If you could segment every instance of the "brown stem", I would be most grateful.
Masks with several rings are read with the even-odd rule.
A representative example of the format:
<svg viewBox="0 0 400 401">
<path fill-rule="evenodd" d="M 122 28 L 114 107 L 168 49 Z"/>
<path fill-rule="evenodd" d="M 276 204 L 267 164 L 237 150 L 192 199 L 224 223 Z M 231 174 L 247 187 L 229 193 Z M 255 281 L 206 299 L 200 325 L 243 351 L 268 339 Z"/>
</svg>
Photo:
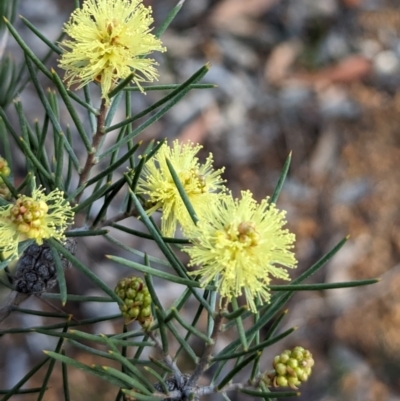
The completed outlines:
<svg viewBox="0 0 400 401">
<path fill-rule="evenodd" d="M 188 388 L 196 383 L 203 373 L 208 367 L 209 361 L 216 344 L 219 335 L 221 331 L 222 324 L 223 318 L 222 312 L 225 311 L 229 300 L 225 297 L 222 301 L 222 304 L 214 320 L 214 325 L 213 330 L 211 336 L 212 342 L 205 345 L 205 348 L 198 364 L 194 372 L 190 378 L 187 384 Z"/>
<path fill-rule="evenodd" d="M 97 128 L 95 133 L 92 139 L 92 149 L 90 153 L 88 153 L 86 161 L 84 166 L 80 174 L 78 188 L 86 183 L 90 175 L 91 170 L 96 163 L 95 159 L 96 153 L 100 144 L 101 140 L 105 133 L 104 131 L 104 127 L 106 115 L 108 108 L 106 104 L 106 100 L 102 99 L 99 113 L 97 117 Z M 76 197 L 74 201 L 75 204 L 79 203 L 79 201 L 84 191 L 81 191 Z"/>
</svg>

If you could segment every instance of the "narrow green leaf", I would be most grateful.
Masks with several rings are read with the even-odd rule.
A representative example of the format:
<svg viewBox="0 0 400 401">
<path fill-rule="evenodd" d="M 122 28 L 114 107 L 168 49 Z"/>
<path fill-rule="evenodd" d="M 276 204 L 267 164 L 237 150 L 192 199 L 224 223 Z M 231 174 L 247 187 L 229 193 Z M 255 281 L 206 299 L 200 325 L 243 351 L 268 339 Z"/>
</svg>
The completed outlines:
<svg viewBox="0 0 400 401">
<path fill-rule="evenodd" d="M 231 312 L 223 312 L 222 314 L 224 318 L 228 320 L 232 320 L 242 316 L 242 314 L 248 311 L 248 309 L 247 305 L 245 305 L 238 308 L 236 309 Z"/>
<path fill-rule="evenodd" d="M 45 377 L 43 379 L 42 384 L 42 388 L 40 392 L 38 397 L 38 401 L 41 401 L 43 398 L 51 375 L 53 371 L 54 367 L 56 361 L 54 359 L 50 361 Z M 63 339 L 64 338 L 60 337 L 57 344 L 54 352 L 58 354 L 60 351 L 63 344 Z M 68 330 L 69 322 L 70 321 L 67 321 L 64 326 L 63 331 L 64 333 Z"/>
<path fill-rule="evenodd" d="M 29 371 L 12 389 L 8 390 L 8 391 L 1 401 L 6 401 L 11 398 L 14 394 L 16 394 L 21 390 L 19 390 L 35 373 L 41 369 L 41 367 L 45 365 L 50 358 L 46 357 L 45 359 L 40 362 Z"/>
<path fill-rule="evenodd" d="M 107 297 L 94 296 L 76 295 L 68 294 L 67 297 L 67 301 L 84 302 L 115 302 L 115 300 L 111 298 Z M 42 298 L 51 299 L 56 299 L 60 300 L 61 299 L 61 295 L 56 293 L 46 293 L 41 295 Z M 118 317 L 121 315 L 114 315 L 112 316 Z"/>
<path fill-rule="evenodd" d="M 125 250 L 130 253 L 141 258 L 143 258 L 148 255 L 145 254 L 145 253 L 138 250 L 134 248 L 129 247 L 123 244 L 119 241 L 109 235 L 105 235 L 105 238 L 112 243 L 124 250 Z M 155 257 L 149 256 L 148 257 L 149 261 L 150 261 L 157 264 L 170 267 L 169 263 L 166 261 Z"/>
<path fill-rule="evenodd" d="M 106 366 L 103 366 L 103 370 L 109 374 L 109 375 L 126 383 L 125 386 L 127 386 L 127 385 L 132 388 L 138 388 L 139 391 L 145 392 L 150 395 L 152 393 L 145 388 L 147 387 L 141 386 L 139 381 L 124 373 L 114 368 Z"/>
<path fill-rule="evenodd" d="M 176 16 L 182 7 L 185 1 L 186 0 L 180 0 L 172 9 L 168 14 L 166 18 L 159 27 L 159 28 L 156 29 L 155 33 L 154 33 L 157 38 L 161 37 L 163 33 L 164 33 Z"/>
<path fill-rule="evenodd" d="M 3 153 L 1 156 L 4 157 L 6 161 L 7 161 L 10 168 L 12 171 L 12 164 L 13 166 L 12 160 L 13 160 L 10 143 L 9 138 L 9 136 L 7 132 L 7 128 L 4 122 L 3 118 L 0 118 L 0 140 L 1 146 Z M 12 176 L 14 175 L 13 173 Z"/>
<path fill-rule="evenodd" d="M 173 96 L 169 102 L 161 109 L 150 118 L 126 136 L 120 141 L 115 144 L 109 148 L 101 155 L 99 157 L 100 160 L 106 156 L 111 153 L 116 149 L 120 148 L 128 143 L 132 139 L 153 123 L 158 120 L 167 112 L 187 94 L 190 90 L 189 86 L 193 83 L 198 82 L 207 73 L 209 69 L 209 65 L 207 64 L 197 71 L 197 72 L 178 88 L 172 92 Z M 132 121 L 126 120 L 123 122 L 110 127 L 105 131 L 108 132 L 121 127 L 130 123 Z"/>
<path fill-rule="evenodd" d="M 109 109 L 107 115 L 105 119 L 104 126 L 105 127 L 109 127 L 113 120 L 116 113 L 118 109 L 118 107 L 123 95 L 123 92 L 120 92 L 112 99 L 110 108 Z M 111 132 L 106 128 L 105 133 Z M 102 139 L 102 142 L 105 138 L 105 134 Z M 101 146 L 100 146 L 97 153 L 99 153 Z"/>
<path fill-rule="evenodd" d="M 307 278 L 314 274 L 330 260 L 344 245 L 347 241 L 349 237 L 345 237 L 335 246 L 326 254 L 319 260 L 297 278 L 292 281 L 292 285 L 300 283 L 306 279 Z"/>
<path fill-rule="evenodd" d="M 160 395 L 144 395 L 135 391 L 126 389 L 122 389 L 122 392 L 130 397 L 135 400 L 140 401 L 159 401 L 165 399 L 165 395 L 164 394 Z"/>
<path fill-rule="evenodd" d="M 213 340 L 211 339 L 206 335 L 198 330 L 193 326 L 192 326 L 183 320 L 179 314 L 176 309 L 172 308 L 171 310 L 175 318 L 183 328 L 190 332 L 197 337 L 201 339 L 207 344 L 213 344 Z"/>
<path fill-rule="evenodd" d="M 293 284 L 285 285 L 273 285 L 269 287 L 271 291 L 316 291 L 332 289 L 344 288 L 348 288 L 369 285 L 374 284 L 380 281 L 379 277 L 375 279 L 360 280 L 354 281 L 344 282 L 328 283 L 306 284 L 300 284 L 302 285 L 297 284 L 291 285 Z"/>
<path fill-rule="evenodd" d="M 98 277 L 87 267 L 81 262 L 73 255 L 61 245 L 61 244 L 54 240 L 51 245 L 68 260 L 80 271 L 93 281 L 97 287 L 101 289 L 115 301 L 119 304 L 123 304 L 123 301 Z"/>
<path fill-rule="evenodd" d="M 221 380 L 216 389 L 220 392 L 226 384 L 227 385 L 236 374 L 241 371 L 249 364 L 254 361 L 255 358 L 253 354 L 251 356 L 247 358 L 240 363 L 235 366 L 225 377 Z"/>
<path fill-rule="evenodd" d="M 21 19 L 28 28 L 40 39 L 50 48 L 57 54 L 60 55 L 62 54 L 62 50 L 54 43 L 48 40 L 34 25 L 25 18 L 22 16 L 20 16 Z"/>
<path fill-rule="evenodd" d="M 181 198 L 192 220 L 195 225 L 197 224 L 198 218 L 194 209 L 187 194 L 186 193 L 184 188 L 171 162 L 167 159 L 166 160 L 166 161 L 168 168 L 170 172 L 175 185 L 177 188 Z"/>
<path fill-rule="evenodd" d="M 162 388 L 164 393 L 168 395 L 169 392 L 164 380 L 161 375 L 158 374 L 155 370 L 148 366 L 144 367 L 145 368 L 143 369 L 151 375 L 155 377 L 155 378 Z"/>
<path fill-rule="evenodd" d="M 2 181 L 6 186 L 10 192 L 13 198 L 17 199 L 19 192 L 14 187 L 8 178 L 1 173 L 0 172 L 0 176 L 2 180 Z"/>
<path fill-rule="evenodd" d="M 7 116 L 7 115 L 2 107 L 0 107 L 0 116 L 6 128 L 13 138 L 15 142 L 20 149 L 22 149 L 20 144 L 19 141 L 19 136 L 14 129 L 13 124 L 12 125 Z"/>
<path fill-rule="evenodd" d="M 241 317 L 237 317 L 235 320 L 235 323 L 240 341 L 242 346 L 245 351 L 247 351 L 248 347 L 248 343 L 243 324 Z M 231 304 L 234 311 L 239 309 L 238 303 L 236 298 L 232 298 Z"/>
<path fill-rule="evenodd" d="M 87 186 L 89 186 L 108 175 L 111 172 L 113 172 L 119 167 L 123 164 L 137 151 L 137 147 L 134 147 L 129 151 L 125 153 L 122 157 L 118 159 L 113 163 L 102 171 L 102 172 L 98 174 L 94 177 L 87 181 Z"/>
<path fill-rule="evenodd" d="M 67 301 L 67 289 L 64 271 L 60 257 L 58 253 L 58 252 L 54 246 L 54 242 L 57 242 L 54 238 L 50 238 L 46 241 L 49 243 L 51 251 L 55 265 L 57 277 L 57 279 L 60 291 L 62 306 L 66 306 L 65 305 Z"/>
<path fill-rule="evenodd" d="M 26 309 L 15 306 L 10 306 L 10 307 L 13 312 L 17 312 L 30 315 L 46 317 L 57 318 L 64 318 L 62 319 L 70 318 L 71 315 L 70 315 L 66 313 L 48 312 L 41 311 L 37 310 Z"/>
<path fill-rule="evenodd" d="M 134 205 L 142 221 L 153 237 L 154 240 L 171 265 L 179 276 L 189 280 L 188 276 L 181 264 L 177 262 L 173 253 L 165 243 L 164 243 L 160 234 L 150 219 L 147 215 L 138 199 L 135 194 L 130 191 L 130 195 L 132 199 Z"/>
<path fill-rule="evenodd" d="M 77 330 L 71 330 L 66 333 L 58 331 L 52 330 L 48 330 L 39 328 L 35 328 L 30 331 L 54 337 L 65 338 L 76 341 L 91 341 L 97 343 L 110 345 L 111 344 L 120 346 L 139 347 L 150 347 L 154 346 L 154 342 L 142 341 L 133 341 L 117 339 L 111 336 L 108 342 L 107 338 L 103 336 L 90 334 Z"/>
<path fill-rule="evenodd" d="M 63 362 L 62 363 L 62 370 L 63 386 L 64 400 L 66 401 L 70 401 L 69 383 L 68 380 L 68 373 L 67 364 Z M 61 351 L 61 353 L 64 357 L 65 356 L 65 352 L 63 348 Z"/>
<path fill-rule="evenodd" d="M 142 89 L 143 88 L 145 92 L 152 91 L 158 91 L 173 90 L 179 87 L 181 85 L 177 84 L 169 84 L 167 85 L 142 85 Z M 219 86 L 212 84 L 192 84 L 191 86 L 190 84 L 190 89 L 213 89 Z M 127 91 L 139 92 L 140 88 L 136 86 L 131 86 L 133 87 L 126 87 L 122 90 Z"/>
<path fill-rule="evenodd" d="M 82 344 L 77 341 L 74 340 L 70 338 L 66 340 L 68 341 L 68 343 L 88 353 L 108 359 L 112 360 L 113 359 L 108 352 L 102 351 L 101 351 L 98 349 L 90 347 L 86 345 Z"/>
<path fill-rule="evenodd" d="M 164 321 L 165 319 L 165 315 L 162 310 L 157 306 L 154 307 L 154 308 L 156 316 L 157 316 L 157 322 L 159 330 L 161 340 L 162 348 L 164 354 L 167 355 L 169 351 L 169 343 L 167 334 L 166 325 Z"/>
<path fill-rule="evenodd" d="M 116 351 L 109 351 L 111 357 L 115 360 L 119 361 L 130 373 L 131 380 L 133 381 L 131 386 L 142 392 L 147 394 L 151 394 L 153 388 L 152 386 L 145 377 L 128 359 L 124 357 Z M 117 375 L 122 372 L 114 369 L 115 372 L 119 372 Z M 132 377 L 133 374 L 136 378 L 136 379 Z"/>
<path fill-rule="evenodd" d="M 4 330 L 0 331 L 0 336 L 6 334 L 27 333 L 31 333 L 36 330 L 46 330 L 44 334 L 48 334 L 50 330 L 55 329 L 59 329 L 64 327 L 64 323 L 57 323 L 59 324 L 54 324 L 46 326 L 42 326 L 25 328 L 17 328 Z M 100 322 L 113 320 L 121 317 L 121 313 L 117 315 L 108 315 L 100 317 L 85 319 L 80 320 L 79 322 L 71 321 L 69 326 L 71 327 L 83 325 L 88 324 L 92 324 Z M 55 332 L 59 334 L 56 336 L 60 336 L 59 332 Z M 63 336 L 66 337 L 66 335 Z"/>
<path fill-rule="evenodd" d="M 160 361 L 157 360 L 150 355 L 149 354 L 149 359 L 153 364 L 164 372 L 170 374 L 174 372 L 170 369 L 170 368 Z"/>
<path fill-rule="evenodd" d="M 126 382 L 109 374 L 100 367 L 93 365 L 90 367 L 82 363 L 61 354 L 56 353 L 49 351 L 44 351 L 48 356 L 68 365 L 72 366 L 87 373 L 89 373 L 109 382 L 110 383 L 119 387 L 123 387 L 127 385 Z"/>
<path fill-rule="evenodd" d="M 101 236 L 105 235 L 109 233 L 109 230 L 104 229 L 98 230 L 78 229 L 80 230 L 72 230 L 65 233 L 66 238 L 71 237 L 84 237 L 91 236 L 89 237 L 96 236 Z"/>
<path fill-rule="evenodd" d="M 268 398 L 266 399 L 274 398 L 278 398 L 291 397 L 300 396 L 301 394 L 300 392 L 296 391 L 276 392 L 262 392 L 257 390 L 241 389 L 239 391 L 248 395 L 255 396 L 253 397 Z"/>
<path fill-rule="evenodd" d="M 168 281 L 178 283 L 176 284 L 181 284 L 188 287 L 194 287 L 199 288 L 200 284 L 194 280 L 182 278 L 154 268 L 140 264 L 136 262 L 132 261 L 116 256 L 106 255 L 107 258 L 115 262 L 134 269 L 163 279 Z"/>
<path fill-rule="evenodd" d="M 51 71 L 53 77 L 53 81 L 57 87 L 59 92 L 70 115 L 74 123 L 78 133 L 88 153 L 92 153 L 92 145 L 81 121 L 80 120 L 76 111 L 70 100 L 69 95 L 61 79 L 53 68 Z"/>
<path fill-rule="evenodd" d="M 280 177 L 273 193 L 269 201 L 269 203 L 276 203 L 283 186 L 285 180 L 291 163 L 292 152 L 290 152 L 284 164 Z"/>
<path fill-rule="evenodd" d="M 38 388 L 22 389 L 17 391 L 13 394 L 27 394 L 38 393 L 41 391 L 41 387 L 36 387 Z M 6 394 L 10 392 L 12 390 L 8 390 L 0 389 L 0 394 Z"/>
<path fill-rule="evenodd" d="M 88 110 L 88 117 L 90 125 L 91 132 L 95 132 L 96 126 L 97 124 L 95 114 L 93 113 Z M 91 96 L 90 93 L 90 89 L 88 85 L 87 85 L 83 87 L 83 89 L 85 100 L 86 103 L 91 106 L 92 104 Z"/>
<path fill-rule="evenodd" d="M 111 183 L 106 183 L 106 184 L 97 190 L 96 190 L 86 199 L 74 207 L 73 210 L 75 214 L 79 213 L 87 207 L 91 205 L 97 200 L 101 198 L 107 191 L 110 187 Z"/>
<path fill-rule="evenodd" d="M 41 174 L 49 181 L 54 185 L 54 181 L 52 175 L 47 172 L 49 171 L 47 171 L 36 157 L 30 148 L 29 144 L 21 137 L 20 136 L 19 141 L 19 142 L 24 153 L 27 157 Z"/>
<path fill-rule="evenodd" d="M 287 314 L 288 313 L 288 309 L 286 309 L 286 310 L 282 312 L 280 316 L 273 322 L 271 326 L 268 330 L 265 336 L 267 340 L 268 339 L 271 338 L 279 326 L 279 325 L 283 319 Z"/>
<path fill-rule="evenodd" d="M 135 236 L 151 240 L 153 240 L 153 237 L 149 234 L 144 233 L 140 231 L 129 228 L 121 225 L 117 223 L 114 223 L 110 226 L 119 230 Z M 177 244 L 188 245 L 190 244 L 190 241 L 186 239 L 182 239 L 170 237 L 162 237 L 162 240 L 167 243 Z"/>
<path fill-rule="evenodd" d="M 95 227 L 101 223 L 104 219 L 108 210 L 109 206 L 125 184 L 125 180 L 124 177 L 123 177 L 111 192 L 106 196 L 103 204 L 99 212 L 95 218 L 94 218 L 91 227 Z"/>
<path fill-rule="evenodd" d="M 226 360 L 239 358 L 248 355 L 253 354 L 259 350 L 263 350 L 269 346 L 273 345 L 274 343 L 278 342 L 292 333 L 297 329 L 297 327 L 293 327 L 278 335 L 274 337 L 261 342 L 258 344 L 249 348 L 246 350 L 234 353 L 218 356 L 218 355 L 212 358 L 213 363 L 218 361 L 222 361 Z"/>
<path fill-rule="evenodd" d="M 112 90 L 108 93 L 108 96 L 110 99 L 116 95 L 124 89 L 132 80 L 135 74 L 133 73 L 132 73 L 129 75 L 124 79 Z"/>
<path fill-rule="evenodd" d="M 33 52 L 27 44 L 26 44 L 18 33 L 8 20 L 8 19 L 4 18 L 5 23 L 7 26 L 10 32 L 21 48 L 24 52 L 45 75 L 50 79 L 52 79 L 51 74 L 47 69 L 45 66 Z"/>
<path fill-rule="evenodd" d="M 40 84 L 35 71 L 30 60 L 26 56 L 25 60 L 30 76 L 40 100 L 53 126 L 54 130 L 63 140 L 64 146 L 77 172 L 81 171 L 80 170 L 79 162 L 77 157 L 69 142 L 66 139 L 64 135 L 62 135 L 62 129 L 60 124 L 52 109 L 42 88 Z"/>
</svg>

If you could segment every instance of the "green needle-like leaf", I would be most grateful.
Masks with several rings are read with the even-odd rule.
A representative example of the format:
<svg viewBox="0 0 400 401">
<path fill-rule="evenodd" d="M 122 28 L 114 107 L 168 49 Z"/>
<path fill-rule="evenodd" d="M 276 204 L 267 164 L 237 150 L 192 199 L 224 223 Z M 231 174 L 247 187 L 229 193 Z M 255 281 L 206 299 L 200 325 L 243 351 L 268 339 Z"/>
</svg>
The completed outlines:
<svg viewBox="0 0 400 401">
<path fill-rule="evenodd" d="M 40 39 L 50 48 L 58 55 L 62 54 L 62 50 L 54 43 L 48 40 L 34 25 L 25 18 L 22 16 L 20 16 L 21 19 L 26 26 Z"/>
<path fill-rule="evenodd" d="M 70 97 L 61 79 L 53 68 L 51 71 L 53 77 L 53 81 L 56 85 L 62 98 L 67 109 L 74 123 L 78 133 L 88 153 L 92 152 L 92 146 L 90 140 L 82 123 L 80 120 L 76 111 L 70 100 Z"/>
<path fill-rule="evenodd" d="M 132 80 L 135 74 L 133 73 L 132 73 L 129 75 L 118 84 L 114 89 L 110 91 L 108 95 L 109 99 L 110 99 L 116 95 L 124 89 Z"/>
<path fill-rule="evenodd" d="M 38 397 L 38 401 L 41 401 L 43 398 L 51 375 L 53 371 L 56 360 L 52 359 L 49 364 L 48 369 L 44 378 L 43 378 L 41 391 Z M 60 353 L 61 348 L 63 344 L 63 340 L 65 340 L 61 337 L 60 337 L 54 352 L 56 353 Z M 68 320 L 65 324 L 63 331 L 64 333 L 67 331 L 69 322 Z"/>
<path fill-rule="evenodd" d="M 56 269 L 57 279 L 60 291 L 62 304 L 64 307 L 67 301 L 67 291 L 66 282 L 65 278 L 64 271 L 60 257 L 57 251 L 54 247 L 53 245 L 56 240 L 52 238 L 48 239 L 48 241 L 50 245 L 51 251 L 55 265 Z"/>
<path fill-rule="evenodd" d="M 190 91 L 189 86 L 193 83 L 198 82 L 207 73 L 209 69 L 209 65 L 207 64 L 201 68 L 190 78 L 184 83 L 176 90 L 171 93 L 172 97 L 170 101 L 161 109 L 150 118 L 122 139 L 112 146 L 101 155 L 99 155 L 99 160 L 111 153 L 116 149 L 120 148 L 128 143 L 132 139 L 153 123 L 157 121 L 166 113 Z M 110 127 L 105 132 L 109 132 L 128 124 L 132 122 L 129 119 Z"/>
<path fill-rule="evenodd" d="M 255 397 L 265 398 L 269 399 L 274 398 L 294 397 L 302 395 L 301 394 L 301 393 L 297 391 L 275 392 L 262 392 L 257 390 L 241 389 L 239 391 L 245 394 Z"/>
<path fill-rule="evenodd" d="M 74 256 L 59 243 L 57 241 L 53 240 L 51 243 L 52 246 L 68 260 L 80 271 L 93 281 L 97 286 L 97 287 L 101 289 L 119 304 L 123 304 L 123 301 L 97 276 L 87 267 Z"/>
<path fill-rule="evenodd" d="M 142 401 L 160 401 L 166 398 L 164 394 L 156 395 L 144 395 L 140 393 L 136 392 L 132 390 L 122 389 L 122 392 L 130 397 L 135 400 Z"/>
<path fill-rule="evenodd" d="M 152 91 L 158 91 L 173 90 L 179 87 L 181 85 L 177 84 L 170 84 L 168 85 L 142 85 L 142 89 L 143 88 L 145 92 Z M 192 84 L 191 86 L 190 84 L 190 89 L 213 89 L 217 87 L 217 85 L 213 84 Z M 131 86 L 133 87 L 126 87 L 125 86 L 124 91 L 131 91 L 136 92 L 141 91 L 139 90 L 141 89 L 136 86 Z"/>
<path fill-rule="evenodd" d="M 166 158 L 166 162 L 169 170 L 173 179 L 174 183 L 177 188 L 181 198 L 194 224 L 197 224 L 198 218 L 194 209 L 187 194 L 186 193 L 184 188 L 173 166 L 170 161 Z"/>
<path fill-rule="evenodd" d="M 12 397 L 13 395 L 18 393 L 20 388 L 43 366 L 48 362 L 50 358 L 46 357 L 43 361 L 40 362 L 25 375 L 13 388 L 8 391 L 1 401 L 6 401 Z"/>
<path fill-rule="evenodd" d="M 174 19 L 182 7 L 185 1 L 186 0 L 180 0 L 172 9 L 168 14 L 166 18 L 158 28 L 156 29 L 155 34 L 156 37 L 161 37 L 166 30 Z"/>
<path fill-rule="evenodd" d="M 372 279 L 352 281 L 346 282 L 328 283 L 306 284 L 273 285 L 269 287 L 271 291 L 316 291 L 332 289 L 345 288 L 349 288 L 374 284 L 381 281 L 378 277 L 377 279 Z"/>
<path fill-rule="evenodd" d="M 285 180 L 290 166 L 292 154 L 291 151 L 285 162 L 279 179 L 276 187 L 269 201 L 271 203 L 276 203 L 283 186 Z"/>
<path fill-rule="evenodd" d="M 225 385 L 227 385 L 236 374 L 241 371 L 249 364 L 253 361 L 254 361 L 255 357 L 256 356 L 252 355 L 251 356 L 247 358 L 240 363 L 235 366 L 220 382 L 217 387 L 217 391 L 221 391 Z"/>
<path fill-rule="evenodd" d="M 61 354 L 56 353 L 49 351 L 44 351 L 48 356 L 68 365 L 72 366 L 78 369 L 96 376 L 101 378 L 118 387 L 123 387 L 127 385 L 126 381 L 116 377 L 110 374 L 100 367 L 95 365 L 90 366 L 90 367 L 82 363 Z"/>
</svg>

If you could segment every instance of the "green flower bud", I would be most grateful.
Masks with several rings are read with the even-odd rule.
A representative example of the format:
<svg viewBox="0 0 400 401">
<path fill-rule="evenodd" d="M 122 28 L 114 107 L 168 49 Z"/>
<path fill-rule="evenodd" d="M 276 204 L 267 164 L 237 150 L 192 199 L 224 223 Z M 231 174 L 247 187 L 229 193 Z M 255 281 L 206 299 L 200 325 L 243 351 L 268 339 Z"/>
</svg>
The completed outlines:
<svg viewBox="0 0 400 401">
<path fill-rule="evenodd" d="M 153 322 L 152 312 L 151 309 L 152 299 L 148 289 L 143 280 L 137 277 L 133 276 L 128 278 L 124 278 L 119 281 L 114 291 L 119 297 L 123 300 L 124 304 L 119 306 L 126 323 L 127 324 L 135 320 L 137 320 L 145 330 L 149 329 Z"/>
<path fill-rule="evenodd" d="M 286 387 L 288 386 L 295 389 L 303 382 L 307 381 L 311 373 L 312 367 L 314 364 L 314 360 L 310 351 L 298 346 L 291 350 L 285 350 L 279 355 L 274 357 L 273 362 L 273 366 L 274 370 L 264 373 L 261 377 L 261 381 L 269 386 L 272 385 L 275 387 Z"/>
</svg>

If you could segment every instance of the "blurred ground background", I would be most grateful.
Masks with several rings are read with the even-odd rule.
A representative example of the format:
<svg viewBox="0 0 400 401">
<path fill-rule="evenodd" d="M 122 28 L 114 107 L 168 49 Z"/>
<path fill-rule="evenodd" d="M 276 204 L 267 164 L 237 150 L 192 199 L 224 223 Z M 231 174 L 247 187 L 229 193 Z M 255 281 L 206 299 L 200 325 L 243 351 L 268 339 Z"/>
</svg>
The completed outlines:
<svg viewBox="0 0 400 401">
<path fill-rule="evenodd" d="M 295 276 L 318 259 L 348 233 L 351 237 L 341 252 L 311 282 L 327 282 L 382 277 L 382 282 L 370 288 L 298 293 L 291 302 L 284 328 L 300 325 L 296 333 L 266 356 L 265 362 L 286 346 L 301 345 L 310 348 L 316 360 L 316 368 L 309 382 L 302 387 L 300 400 L 329 401 L 392 401 L 400 399 L 400 277 L 400 171 L 399 167 L 400 153 L 400 11 L 396 0 L 188 0 L 163 39 L 169 51 L 160 57 L 160 83 L 182 82 L 209 60 L 213 65 L 204 81 L 218 84 L 216 89 L 193 92 L 141 137 L 145 140 L 164 137 L 186 139 L 204 144 L 204 154 L 213 151 L 216 166 L 226 166 L 225 178 L 236 195 L 242 189 L 250 189 L 258 200 L 271 194 L 286 157 L 293 150 L 293 159 L 290 173 L 279 200 L 279 207 L 287 210 L 290 230 L 296 233 L 299 268 L 291 274 Z M 0 338 L 0 384 L 8 388 L 15 384 L 26 371 L 32 357 L 41 355 L 40 349 L 46 348 L 44 336 L 34 337 L 16 337 Z M 33 2 L 21 2 L 19 12 L 43 31 L 49 39 L 57 39 L 62 23 L 68 18 L 73 2 L 37 0 Z M 112 394 L 100 382 L 92 389 L 87 387 L 86 378 L 79 372 L 70 372 L 75 385 L 75 400 L 107 400 Z M 104 279 L 113 285 L 117 269 L 95 255 L 100 242 L 88 241 L 80 257 L 93 262 Z M 156 23 L 162 21 L 175 2 L 170 0 L 144 2 L 153 6 Z M 17 20 L 17 29 L 41 56 L 47 49 Z M 34 118 L 41 113 L 31 87 L 20 96 Z M 150 92 L 146 97 L 138 96 L 134 106 L 138 111 L 158 98 Z M 77 283 L 71 272 L 69 289 L 73 294 L 91 285 L 84 281 Z M 16 44 L 9 39 L 8 50 L 18 58 L 19 54 Z M 172 292 L 169 288 L 160 288 L 166 297 Z M 48 399 L 57 399 L 57 386 Z M 21 348 L 8 346 L 14 342 L 22 344 Z M 94 313 L 93 309 L 74 313 Z M 34 399 L 27 395 L 20 399 Z M 23 321 L 26 325 L 38 323 Z"/>
</svg>

